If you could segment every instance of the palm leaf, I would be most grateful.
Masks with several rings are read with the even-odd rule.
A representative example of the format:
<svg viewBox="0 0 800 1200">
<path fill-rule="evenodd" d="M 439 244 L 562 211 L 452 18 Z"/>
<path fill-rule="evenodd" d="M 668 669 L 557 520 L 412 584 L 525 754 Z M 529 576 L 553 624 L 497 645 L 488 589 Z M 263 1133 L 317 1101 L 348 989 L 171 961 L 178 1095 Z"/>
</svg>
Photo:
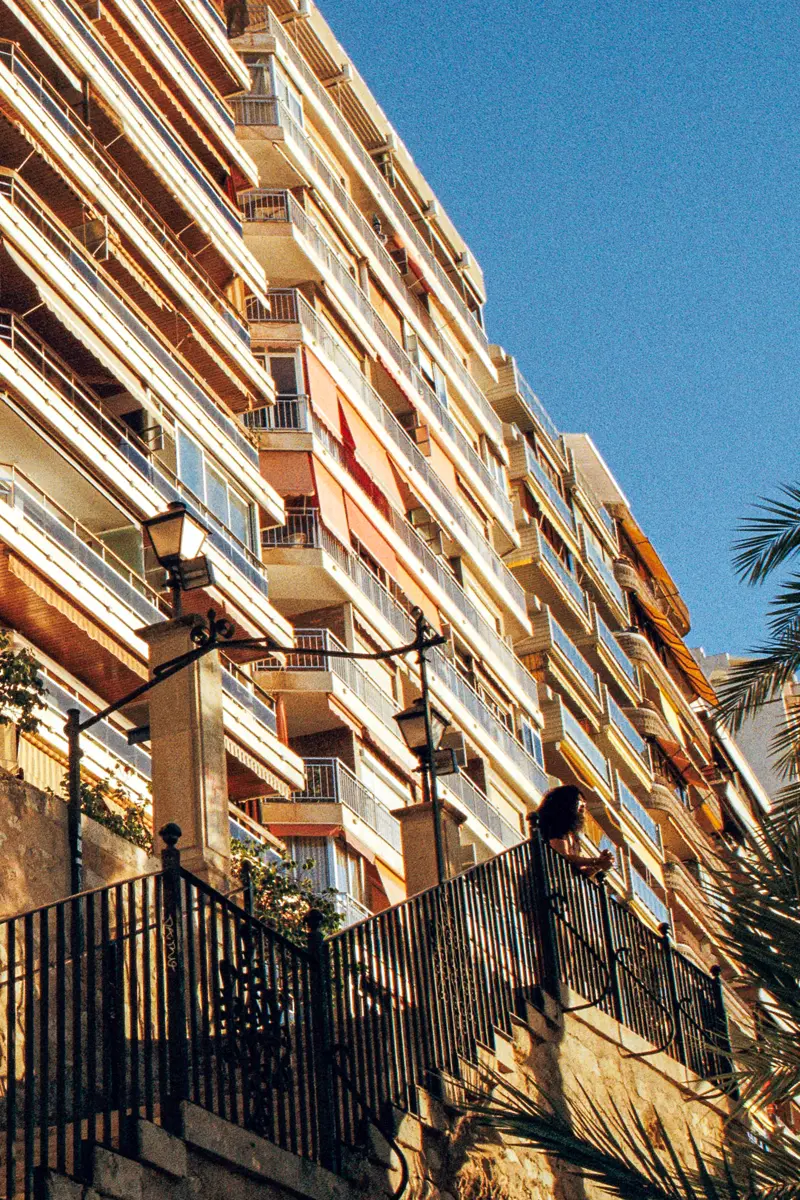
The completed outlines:
<svg viewBox="0 0 800 1200">
<path fill-rule="evenodd" d="M 800 548 L 800 487 L 785 486 L 780 489 L 780 495 L 785 498 L 761 498 L 756 507 L 760 515 L 746 517 L 741 525 L 742 536 L 734 545 L 734 567 L 740 577 L 752 584 L 762 582 L 770 573 L 793 557 Z"/>
</svg>

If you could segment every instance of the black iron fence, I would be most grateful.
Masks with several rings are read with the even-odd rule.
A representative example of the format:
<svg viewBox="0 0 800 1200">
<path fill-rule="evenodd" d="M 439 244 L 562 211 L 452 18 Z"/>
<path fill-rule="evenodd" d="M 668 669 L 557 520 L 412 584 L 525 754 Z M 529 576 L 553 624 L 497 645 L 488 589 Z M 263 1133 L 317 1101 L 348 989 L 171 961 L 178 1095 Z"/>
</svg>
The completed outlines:
<svg viewBox="0 0 800 1200">
<path fill-rule="evenodd" d="M 126 1150 L 139 1116 L 180 1131 L 180 1101 L 189 1100 L 298 1154 L 336 1168 L 341 1145 L 359 1143 L 368 1121 L 379 1125 L 387 1103 L 415 1112 L 418 1086 L 430 1086 L 442 1072 L 458 1076 L 463 1061 L 476 1062 L 480 1045 L 492 1046 L 495 1029 L 512 1034 L 513 1019 L 569 986 L 568 1006 L 597 1006 L 651 1043 L 644 1051 L 665 1050 L 701 1076 L 725 1075 L 730 1053 L 719 976 L 708 976 L 672 949 L 666 928 L 658 935 L 615 899 L 603 883 L 582 877 L 535 836 L 476 868 L 323 941 L 312 913 L 307 949 L 293 945 L 218 892 L 182 870 L 172 836 L 159 873 L 92 891 L 0 923 L 0 1196 L 33 1198 L 37 1169 L 50 1168 L 79 1178 L 95 1144 Z"/>
</svg>

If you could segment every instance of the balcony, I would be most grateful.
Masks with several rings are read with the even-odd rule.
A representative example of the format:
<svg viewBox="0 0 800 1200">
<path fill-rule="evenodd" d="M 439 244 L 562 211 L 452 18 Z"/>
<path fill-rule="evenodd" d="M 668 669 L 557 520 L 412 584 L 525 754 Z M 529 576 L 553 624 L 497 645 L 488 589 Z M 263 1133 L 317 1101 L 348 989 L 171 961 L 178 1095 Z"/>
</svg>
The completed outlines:
<svg viewBox="0 0 800 1200">
<path fill-rule="evenodd" d="M 250 25 L 256 23 L 273 37 L 280 52 L 289 63 L 303 89 L 357 166 L 362 180 L 388 216 L 388 226 L 398 230 L 402 244 L 406 246 L 439 297 L 457 320 L 460 331 L 466 335 L 472 347 L 492 370 L 488 341 L 484 330 L 423 238 L 411 218 L 402 207 L 381 173 L 342 113 L 333 102 L 329 93 L 319 81 L 284 27 L 267 7 L 249 5 Z M 242 119 L 251 116 L 241 101 L 235 101 L 237 124 L 267 123 Z M 269 123 L 282 124 L 281 120 Z M 283 117 L 289 117 L 284 109 Z"/>
<path fill-rule="evenodd" d="M 43 491 L 15 465 L 0 464 L 0 520 L 6 528 L 2 539 L 49 576 L 58 587 L 96 616 L 99 609 L 106 607 L 106 621 L 119 635 L 125 629 L 129 643 L 145 657 L 145 647 L 134 634 L 142 625 L 150 625 L 167 618 L 170 610 L 155 590 L 105 545 L 101 538 L 80 523 Z M 31 537 L 31 527 L 37 532 Z"/>
<path fill-rule="evenodd" d="M 519 550 L 511 551 L 506 560 L 527 592 L 544 600 L 556 613 L 561 623 L 573 626 L 577 625 L 582 632 L 588 631 L 590 622 L 589 602 L 584 590 L 536 525 L 532 523 L 521 531 L 521 544 Z"/>
<path fill-rule="evenodd" d="M 543 706 L 545 721 L 544 739 L 546 743 L 555 743 L 557 749 L 582 781 L 587 782 L 608 803 L 612 794 L 612 776 L 609 764 L 605 756 L 570 711 L 557 696 Z"/>
<path fill-rule="evenodd" d="M 543 656 L 547 673 L 558 687 L 567 689 L 571 697 L 596 719 L 601 709 L 601 692 L 597 674 L 562 627 L 546 609 L 533 615 L 532 622 L 534 630 L 534 636 L 518 647 L 518 651 L 527 656 L 528 647 Z"/>
<path fill-rule="evenodd" d="M 179 499 L 208 527 L 211 552 L 217 567 L 217 587 L 241 606 L 237 576 L 241 576 L 266 603 L 269 586 L 261 560 L 224 525 L 163 463 L 157 461 L 152 453 L 124 422 L 107 414 L 102 401 L 72 371 L 26 324 L 8 310 L 0 310 L 0 379 L 5 378 L 39 422 L 45 421 L 59 439 L 67 438 L 82 458 L 89 459 L 114 490 L 118 491 L 144 515 L 150 515 L 165 504 Z"/>
<path fill-rule="evenodd" d="M 515 359 L 510 356 L 505 356 L 497 365 L 498 383 L 489 389 L 488 395 L 499 417 L 507 424 L 515 424 L 524 433 L 536 433 L 544 438 L 551 452 L 556 454 L 558 462 L 567 467 L 560 433 L 541 402 L 519 370 Z"/>
<path fill-rule="evenodd" d="M 428 545 L 401 515 L 391 508 L 386 516 L 391 527 L 414 556 L 413 567 L 426 573 L 443 594 L 435 599 L 455 627 L 460 627 L 469 641 L 476 642 L 479 653 L 490 661 L 491 668 L 514 682 L 515 698 L 537 722 L 540 712 L 536 682 L 508 645 L 504 642 L 469 598 L 445 564 L 433 553 Z M 263 545 L 266 552 L 271 548 L 291 549 L 318 548 L 332 556 L 402 637 L 406 637 L 409 629 L 407 615 L 359 559 L 337 541 L 320 522 L 318 510 L 288 510 L 286 526 L 264 532 Z M 332 452 L 336 445 L 327 429 L 314 420 L 314 432 L 323 438 L 325 446 Z M 277 562 L 278 556 L 270 556 L 270 562 Z M 468 622 L 470 628 L 463 630 L 464 621 Z"/>
<path fill-rule="evenodd" d="M 668 601 L 661 596 L 654 581 L 645 579 L 627 557 L 623 556 L 615 560 L 613 567 L 614 577 L 621 588 L 636 595 L 648 611 L 653 611 L 662 616 L 669 616 L 670 608 Z"/>
<path fill-rule="evenodd" d="M 627 624 L 629 617 L 626 597 L 615 575 L 614 569 L 592 534 L 588 532 L 585 524 L 581 524 L 580 530 L 583 568 L 593 585 L 599 599 L 614 615 L 616 622 L 623 625 Z"/>
<path fill-rule="evenodd" d="M 513 826 L 500 815 L 480 788 L 462 771 L 439 779 L 440 790 L 446 789 L 467 811 L 486 830 L 507 849 L 525 840 L 525 836 L 518 827 Z"/>
<path fill-rule="evenodd" d="M 520 437 L 510 448 L 509 465 L 509 476 L 513 479 L 525 478 L 532 487 L 534 494 L 548 517 L 565 539 L 576 544 L 576 529 L 574 515 L 569 505 L 538 459 L 535 451 L 524 438 Z"/>
<path fill-rule="evenodd" d="M 636 900 L 641 909 L 659 925 L 665 924 L 671 927 L 671 914 L 668 908 L 640 873 L 630 864 L 628 870 L 631 899 Z"/>
<path fill-rule="evenodd" d="M 644 668 L 678 711 L 690 730 L 695 740 L 710 754 L 709 735 L 708 731 L 694 710 L 679 683 L 672 675 L 669 669 L 659 656 L 644 633 L 626 631 L 617 635 L 620 645 L 631 660 Z"/>
<path fill-rule="evenodd" d="M 641 696 L 636 667 L 620 645 L 621 634 L 615 634 L 602 618 L 596 605 L 591 605 L 592 629 L 591 634 L 577 639 L 579 645 L 584 648 L 601 670 L 610 675 L 614 683 L 625 692 L 629 700 L 638 703 Z"/>
<path fill-rule="evenodd" d="M 604 739 L 609 749 L 624 762 L 628 770 L 632 770 L 639 781 L 646 784 L 650 782 L 651 776 L 649 756 L 647 744 L 634 724 L 616 702 L 606 687 L 604 693 L 604 716 L 603 721 Z"/>
<path fill-rule="evenodd" d="M 454 537 L 485 577 L 485 581 L 526 629 L 528 624 L 524 590 L 465 511 L 432 468 L 429 462 L 338 340 L 318 319 L 313 309 L 299 292 L 291 290 L 274 294 L 271 313 L 252 303 L 247 313 L 254 323 L 276 323 L 299 322 L 316 353 L 321 353 L 340 375 L 374 424 L 373 429 L 407 476 L 412 477 L 424 504 L 431 506 L 449 536 Z"/>
<path fill-rule="evenodd" d="M 622 809 L 631 819 L 639 831 L 644 834 L 655 849 L 660 853 L 662 849 L 661 832 L 659 826 L 617 773 L 616 778 L 616 790 L 619 803 Z"/>
<path fill-rule="evenodd" d="M 665 850 L 677 857 L 684 858 L 708 857 L 711 851 L 710 844 L 694 818 L 687 792 L 679 790 L 662 776 L 656 776 L 645 799 L 645 805 L 659 824 Z"/>
<path fill-rule="evenodd" d="M 0 228 L 4 228 L 10 242 L 19 244 L 20 252 L 37 265 L 31 272 L 35 283 L 40 268 L 54 287 L 64 296 L 65 320 L 69 322 L 73 305 L 98 329 L 137 377 L 145 376 L 156 397 L 200 435 L 211 451 L 228 461 L 241 483 L 270 512 L 280 515 L 277 499 L 258 473 L 258 453 L 240 424 L 215 403 L 183 362 L 177 349 L 162 338 L 142 315 L 137 315 L 130 300 L 77 238 L 73 237 L 32 190 L 14 173 L 0 168 Z M 205 416 L 217 430 L 213 436 Z"/>
<path fill-rule="evenodd" d="M 225 656 L 220 655 L 225 732 L 234 740 L 225 745 L 238 767 L 234 796 L 238 800 L 261 795 L 272 790 L 283 793 L 302 785 L 303 775 L 302 760 L 279 739 L 274 700 L 253 679 Z"/>
<path fill-rule="evenodd" d="M 397 853 L 402 854 L 401 824 L 386 806 L 376 799 L 347 765 L 337 759 L 320 759 L 305 759 L 306 787 L 292 793 L 292 801 L 296 804 L 317 804 L 342 805 L 362 821 Z"/>
<path fill-rule="evenodd" d="M 457 466 L 463 471 L 482 502 L 511 535 L 515 529 L 511 502 L 500 488 L 498 482 L 448 412 L 446 393 L 437 395 L 374 308 L 369 298 L 353 277 L 347 263 L 342 260 L 303 209 L 288 191 L 249 191 L 240 196 L 248 240 L 256 246 L 260 240 L 249 233 L 252 228 L 288 227 L 295 235 L 293 245 L 299 240 L 316 275 L 335 293 L 337 289 L 344 297 L 344 310 L 349 321 L 356 313 L 378 353 L 388 355 L 390 373 L 399 379 L 400 385 L 453 454 Z M 304 281 L 311 272 L 301 266 L 301 278 L 295 282 Z M 287 268 L 290 278 L 293 272 L 291 263 Z M 268 240 L 274 247 L 275 237 Z"/>
<path fill-rule="evenodd" d="M 226 346 L 239 368 L 262 392 L 269 386 L 249 353 L 249 332 L 238 311 L 140 193 L 94 136 L 15 43 L 0 42 L 0 90 L 7 86 L 7 95 L 12 96 L 15 109 L 32 120 L 32 127 L 37 136 L 45 136 L 50 150 L 56 154 L 68 173 L 73 174 L 79 169 L 82 186 L 88 182 L 110 216 L 133 238 L 168 285 L 175 288 L 192 309 Z"/>
<path fill-rule="evenodd" d="M 210 178 L 129 76 L 106 50 L 103 40 L 96 34 L 88 17 L 63 0 L 54 0 L 53 4 L 42 8 L 38 16 L 58 45 L 68 40 L 73 63 L 85 78 L 89 79 L 98 96 L 119 118 L 124 134 L 137 152 L 211 239 L 228 261 L 234 273 L 242 277 L 256 294 L 263 294 L 265 282 L 263 274 L 244 246 L 238 216 L 225 195 Z"/>
</svg>

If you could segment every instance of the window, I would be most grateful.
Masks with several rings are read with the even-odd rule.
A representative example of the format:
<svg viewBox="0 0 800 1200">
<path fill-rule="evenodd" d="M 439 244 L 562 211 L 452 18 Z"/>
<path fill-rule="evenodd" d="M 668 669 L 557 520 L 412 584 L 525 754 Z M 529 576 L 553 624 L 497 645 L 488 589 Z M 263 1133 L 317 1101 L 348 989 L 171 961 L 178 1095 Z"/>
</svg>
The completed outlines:
<svg viewBox="0 0 800 1200">
<path fill-rule="evenodd" d="M 302 96 L 290 81 L 285 73 L 275 59 L 271 58 L 270 63 L 273 85 L 273 93 L 285 106 L 292 118 L 302 127 L 304 123 L 303 105 Z"/>
<path fill-rule="evenodd" d="M 540 734 L 525 718 L 520 719 L 520 739 L 523 746 L 543 770 L 545 765 L 544 760 L 542 741 Z"/>
<path fill-rule="evenodd" d="M 297 363 L 296 356 L 270 355 L 268 367 L 275 384 L 278 397 L 295 397 L 303 391 L 299 385 Z"/>
<path fill-rule="evenodd" d="M 201 447 L 181 428 L 177 426 L 178 468 L 178 477 L 188 488 L 238 540 L 252 549 L 256 541 L 254 506 L 235 490 L 222 471 L 209 463 Z"/>
</svg>

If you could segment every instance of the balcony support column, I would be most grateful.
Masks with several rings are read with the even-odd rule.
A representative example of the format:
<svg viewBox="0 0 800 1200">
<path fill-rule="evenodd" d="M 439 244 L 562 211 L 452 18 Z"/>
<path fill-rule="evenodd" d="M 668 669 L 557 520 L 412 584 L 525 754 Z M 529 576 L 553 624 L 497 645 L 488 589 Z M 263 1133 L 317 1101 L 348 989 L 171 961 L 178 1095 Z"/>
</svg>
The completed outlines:
<svg viewBox="0 0 800 1200">
<path fill-rule="evenodd" d="M 407 895 L 411 896 L 435 886 L 440 883 L 436 850 L 434 806 L 432 802 L 426 801 L 393 812 L 401 824 L 402 847 Z M 438 804 L 444 862 L 444 879 L 450 879 L 462 871 L 460 827 L 468 818 L 447 801 L 440 800 Z"/>
<path fill-rule="evenodd" d="M 226 758 L 224 745 L 222 676 L 218 652 L 214 651 L 164 680 L 148 694 L 152 769 L 154 829 L 176 822 L 183 830 L 181 856 L 183 867 L 215 886 L 224 887 L 229 874 L 230 852 Z M 200 618 L 191 614 L 137 631 L 150 648 L 150 677 L 157 666 L 193 650 L 191 633 Z"/>
</svg>

